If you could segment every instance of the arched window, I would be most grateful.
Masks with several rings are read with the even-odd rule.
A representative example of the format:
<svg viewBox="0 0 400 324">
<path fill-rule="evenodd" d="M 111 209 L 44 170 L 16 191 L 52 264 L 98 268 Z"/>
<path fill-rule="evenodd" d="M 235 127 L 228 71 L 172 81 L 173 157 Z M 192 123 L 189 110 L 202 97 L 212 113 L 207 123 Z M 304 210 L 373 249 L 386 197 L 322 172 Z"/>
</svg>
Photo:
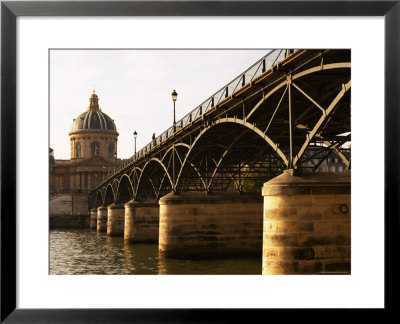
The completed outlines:
<svg viewBox="0 0 400 324">
<path fill-rule="evenodd" d="M 99 144 L 97 142 L 93 142 L 91 145 L 91 156 L 98 156 L 99 154 Z"/>
<path fill-rule="evenodd" d="M 114 156 L 114 149 L 113 144 L 109 144 L 109 158 L 113 158 Z"/>
<path fill-rule="evenodd" d="M 81 144 L 79 143 L 77 143 L 75 147 L 75 158 L 81 158 Z"/>
</svg>

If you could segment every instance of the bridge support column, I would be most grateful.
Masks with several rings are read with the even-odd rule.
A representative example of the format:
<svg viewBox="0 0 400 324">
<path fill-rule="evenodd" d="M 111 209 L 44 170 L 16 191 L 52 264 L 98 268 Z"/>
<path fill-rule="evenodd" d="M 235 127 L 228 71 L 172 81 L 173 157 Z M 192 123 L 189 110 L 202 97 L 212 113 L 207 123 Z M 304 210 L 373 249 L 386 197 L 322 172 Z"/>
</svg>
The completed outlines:
<svg viewBox="0 0 400 324">
<path fill-rule="evenodd" d="M 157 243 L 159 238 L 159 205 L 157 201 L 136 201 L 132 200 L 124 205 L 125 209 L 125 222 L 124 237 L 125 241 L 132 243 Z"/>
<path fill-rule="evenodd" d="M 332 173 L 313 173 L 295 177 L 291 171 L 287 171 L 263 185 L 264 207 L 263 260 L 263 274 L 305 274 L 350 273 L 351 267 L 351 224 L 350 211 L 351 205 L 350 182 L 350 172 Z"/>
<path fill-rule="evenodd" d="M 107 208 L 103 206 L 97 208 L 97 231 L 100 232 L 106 232 L 107 230 Z"/>
<path fill-rule="evenodd" d="M 108 211 L 107 226 L 107 235 L 110 236 L 123 236 L 124 234 L 124 228 L 125 210 L 123 205 L 120 205 L 112 204 L 107 207 Z"/>
<path fill-rule="evenodd" d="M 96 229 L 97 227 L 97 210 L 96 208 L 92 208 L 90 211 L 90 225 L 89 225 L 91 229 Z"/>
<path fill-rule="evenodd" d="M 262 249 L 262 198 L 259 194 L 255 195 L 228 193 L 217 193 L 211 194 L 187 192 L 178 194 L 171 193 L 161 198 L 159 202 L 160 206 L 160 223 L 159 252 L 166 257 L 185 258 L 206 258 L 213 257 L 258 255 L 261 259 Z"/>
</svg>

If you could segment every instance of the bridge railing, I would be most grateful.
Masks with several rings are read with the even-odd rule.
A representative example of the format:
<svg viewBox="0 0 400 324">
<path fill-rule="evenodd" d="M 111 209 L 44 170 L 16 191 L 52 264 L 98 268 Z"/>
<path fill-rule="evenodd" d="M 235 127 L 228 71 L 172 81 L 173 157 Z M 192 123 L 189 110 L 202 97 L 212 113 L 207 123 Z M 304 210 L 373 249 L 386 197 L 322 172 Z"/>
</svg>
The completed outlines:
<svg viewBox="0 0 400 324">
<path fill-rule="evenodd" d="M 117 171 L 117 169 L 109 173 L 109 177 L 113 176 L 122 168 L 136 160 L 141 158 L 151 151 L 154 148 L 169 138 L 178 130 L 184 127 L 205 113 L 210 109 L 240 89 L 280 61 L 286 57 L 286 49 L 273 49 L 243 72 L 204 101 L 181 119 L 176 122 L 176 125 L 169 128 L 156 138 L 146 145 L 134 155 L 129 158 Z M 107 182 L 107 178 L 104 182 L 97 187 L 100 187 L 105 182 Z"/>
</svg>

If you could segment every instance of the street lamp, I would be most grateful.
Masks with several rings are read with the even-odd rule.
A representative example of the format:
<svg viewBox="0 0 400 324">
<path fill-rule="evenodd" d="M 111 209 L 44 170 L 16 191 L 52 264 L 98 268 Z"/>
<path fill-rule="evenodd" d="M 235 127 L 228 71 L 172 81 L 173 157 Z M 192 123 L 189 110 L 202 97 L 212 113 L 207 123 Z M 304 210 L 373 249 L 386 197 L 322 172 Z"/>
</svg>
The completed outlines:
<svg viewBox="0 0 400 324">
<path fill-rule="evenodd" d="M 175 147 L 174 143 L 176 142 L 173 142 L 172 158 L 173 176 L 173 180 L 172 189 L 175 194 Z M 177 99 L 177 92 L 174 90 L 171 95 L 172 95 L 172 97 L 174 108 L 174 116 L 173 125 L 174 133 L 176 130 L 175 111 L 175 103 Z"/>
<path fill-rule="evenodd" d="M 136 129 L 133 134 L 134 138 L 134 157 L 136 160 L 136 142 L 137 134 Z"/>
<path fill-rule="evenodd" d="M 175 103 L 177 99 L 177 95 L 178 95 L 176 91 L 174 89 L 171 95 L 172 95 L 173 104 L 174 108 L 174 120 L 173 118 L 174 132 L 175 130 L 176 121 L 175 118 Z"/>
</svg>

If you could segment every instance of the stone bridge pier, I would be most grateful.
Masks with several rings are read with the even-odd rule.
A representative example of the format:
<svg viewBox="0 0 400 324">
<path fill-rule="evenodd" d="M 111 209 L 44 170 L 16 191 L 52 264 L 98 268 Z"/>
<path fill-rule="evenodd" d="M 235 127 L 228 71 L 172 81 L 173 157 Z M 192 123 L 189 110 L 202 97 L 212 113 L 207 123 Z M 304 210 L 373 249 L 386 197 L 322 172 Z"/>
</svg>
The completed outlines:
<svg viewBox="0 0 400 324">
<path fill-rule="evenodd" d="M 123 236 L 124 234 L 125 211 L 124 206 L 119 204 L 115 204 L 113 203 L 107 207 L 107 235 L 110 236 Z"/>
<path fill-rule="evenodd" d="M 96 208 L 92 208 L 90 211 L 90 228 L 92 229 L 96 229 L 97 227 L 97 210 Z"/>
<path fill-rule="evenodd" d="M 351 217 L 350 172 L 332 173 L 313 173 L 300 176 L 294 176 L 292 171 L 288 171 L 264 184 L 262 192 L 264 197 L 263 274 L 349 274 L 351 270 Z"/>
<path fill-rule="evenodd" d="M 101 206 L 97 208 L 97 231 L 100 232 L 106 232 L 107 230 L 107 208 L 103 206 Z"/>
<path fill-rule="evenodd" d="M 203 192 L 184 192 L 177 194 L 170 193 L 160 199 L 160 220 L 159 251 L 164 257 L 185 258 L 206 258 L 230 256 L 257 255 L 261 258 L 262 244 L 262 212 L 263 206 L 260 194 L 215 193 L 207 194 Z"/>
<path fill-rule="evenodd" d="M 131 200 L 124 205 L 125 210 L 124 219 L 124 238 L 127 243 L 158 243 L 159 235 L 159 205 L 157 200 L 148 200 Z"/>
</svg>

